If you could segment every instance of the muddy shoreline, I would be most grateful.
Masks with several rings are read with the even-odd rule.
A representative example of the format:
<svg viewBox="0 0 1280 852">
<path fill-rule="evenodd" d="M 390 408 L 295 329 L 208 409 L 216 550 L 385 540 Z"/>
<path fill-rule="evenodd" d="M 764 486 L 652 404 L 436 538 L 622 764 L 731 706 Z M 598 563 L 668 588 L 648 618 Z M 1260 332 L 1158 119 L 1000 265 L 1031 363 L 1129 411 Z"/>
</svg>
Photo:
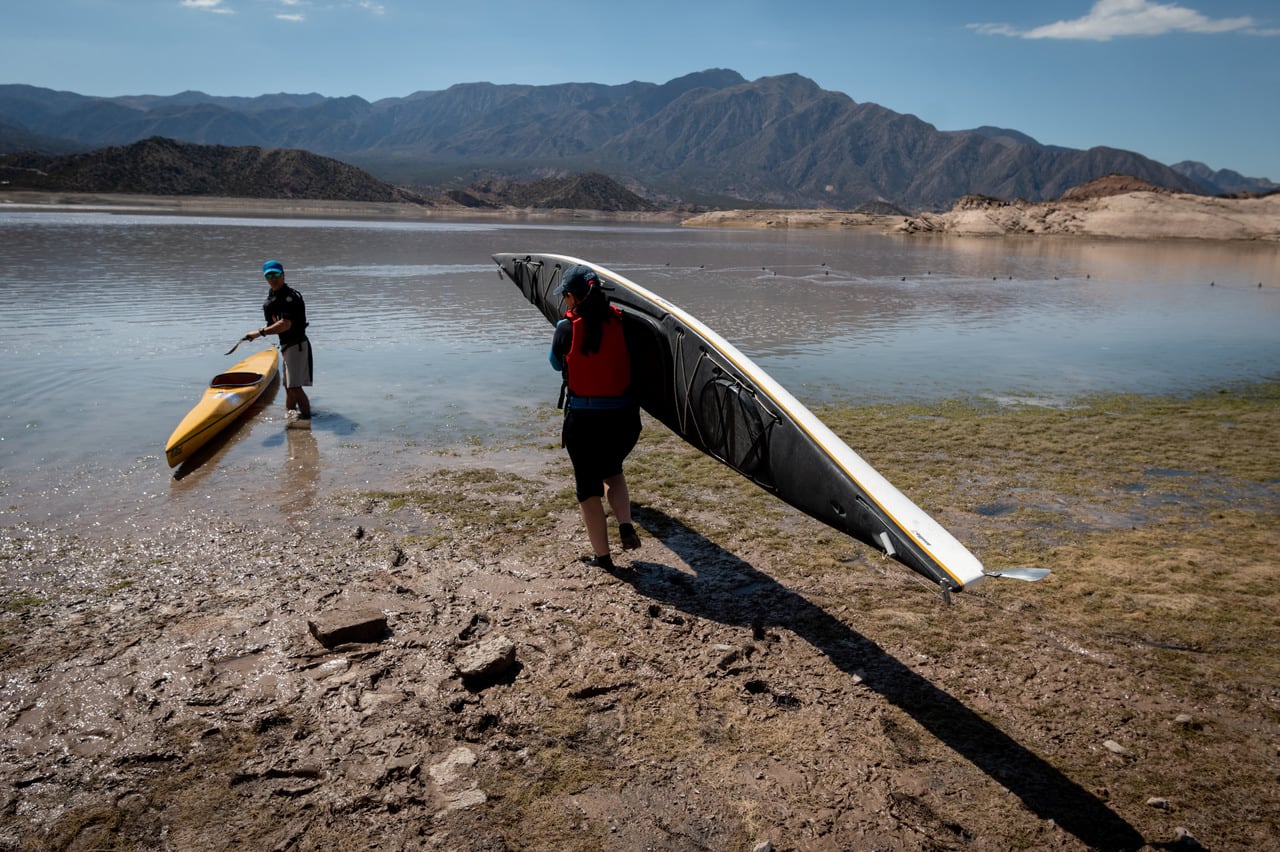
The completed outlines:
<svg viewBox="0 0 1280 852">
<path fill-rule="evenodd" d="M 434 206 L 395 202 L 366 202 L 301 199 L 264 199 L 200 196 L 167 196 L 21 191 L 0 191 L 0 209 L 63 210 L 95 210 L 105 212 L 288 218 L 403 220 L 473 220 L 553 222 L 576 221 L 677 223 L 688 215 L 680 212 L 611 212 L 591 210 L 469 208 L 460 205 Z"/>
<path fill-rule="evenodd" d="M 1041 584 L 987 581 L 949 607 L 916 575 L 782 505 L 649 422 L 629 471 L 644 546 L 607 574 L 578 562 L 583 540 L 551 424 L 538 461 L 513 472 L 479 448 L 385 490 L 320 494 L 308 513 L 146 518 L 97 535 L 13 525 L 0 534 L 4 686 L 0 698 L 0 849 L 754 849 L 1050 849 L 1265 848 L 1280 832 L 1275 773 L 1280 737 L 1280 605 L 1274 555 L 1280 505 L 1280 387 L 1268 384 L 1185 399 L 1105 398 L 1061 409 L 954 403 L 822 410 L 832 428 L 995 568 L 1036 563 L 1055 572 Z M 372 614 L 386 621 L 381 634 L 326 648 L 311 625 L 360 621 Z M 463 677 L 472 656 L 509 647 L 508 667 Z"/>
</svg>

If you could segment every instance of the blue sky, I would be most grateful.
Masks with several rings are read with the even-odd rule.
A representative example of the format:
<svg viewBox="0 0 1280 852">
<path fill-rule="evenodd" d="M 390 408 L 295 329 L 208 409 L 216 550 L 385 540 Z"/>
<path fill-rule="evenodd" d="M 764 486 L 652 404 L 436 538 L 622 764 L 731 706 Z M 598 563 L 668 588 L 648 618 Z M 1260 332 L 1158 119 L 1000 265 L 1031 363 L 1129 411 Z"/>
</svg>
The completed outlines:
<svg viewBox="0 0 1280 852">
<path fill-rule="evenodd" d="M 537 3 L 519 0 L 23 0 L 6 9 L 0 35 L 0 83 L 22 83 L 91 95 L 173 94 L 190 88 L 217 95 L 311 92 L 376 100 L 463 83 L 661 82 L 706 68 L 731 68 L 748 79 L 797 72 L 826 89 L 917 116 L 944 131 L 990 125 L 1018 129 L 1045 143 L 1081 148 L 1104 145 L 1136 151 L 1166 164 L 1190 160 L 1280 182 L 1280 3 L 1275 0 L 910 0 L 650 0 L 627 4 L 590 0 Z"/>
</svg>

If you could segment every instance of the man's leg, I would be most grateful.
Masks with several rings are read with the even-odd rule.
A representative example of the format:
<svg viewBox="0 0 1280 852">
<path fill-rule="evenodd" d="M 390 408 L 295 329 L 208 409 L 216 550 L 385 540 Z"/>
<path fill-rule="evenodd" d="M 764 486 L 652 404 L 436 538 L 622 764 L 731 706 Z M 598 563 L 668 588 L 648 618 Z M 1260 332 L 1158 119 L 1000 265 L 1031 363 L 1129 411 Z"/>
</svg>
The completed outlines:
<svg viewBox="0 0 1280 852">
<path fill-rule="evenodd" d="M 311 415 L 309 399 L 305 391 L 301 386 L 296 388 L 288 388 L 286 391 L 286 408 L 290 410 L 297 410 L 299 418 L 304 419 L 310 419 Z"/>
</svg>

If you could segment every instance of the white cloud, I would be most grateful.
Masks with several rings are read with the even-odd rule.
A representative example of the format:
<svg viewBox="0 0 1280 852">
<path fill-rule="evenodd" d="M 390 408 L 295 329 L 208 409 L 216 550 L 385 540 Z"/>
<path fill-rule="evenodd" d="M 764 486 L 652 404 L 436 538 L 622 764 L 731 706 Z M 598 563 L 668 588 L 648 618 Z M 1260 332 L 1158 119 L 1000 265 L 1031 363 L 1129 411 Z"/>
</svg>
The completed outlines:
<svg viewBox="0 0 1280 852">
<path fill-rule="evenodd" d="M 181 5 L 185 7 L 207 12 L 221 14 L 234 14 L 234 10 L 223 6 L 223 0 L 181 0 Z"/>
<path fill-rule="evenodd" d="M 307 16 L 301 10 L 307 7 L 319 8 L 322 12 L 345 8 L 356 8 L 374 15 L 385 15 L 386 6 L 376 0 L 347 0 L 343 2 L 317 5 L 306 0 L 267 0 L 273 4 L 284 8 L 272 15 L 277 20 L 297 23 L 304 22 Z M 236 14 L 235 10 L 224 5 L 228 0 L 179 0 L 180 6 L 205 12 L 221 14 Z"/>
<path fill-rule="evenodd" d="M 274 19 L 294 23 L 300 23 L 306 20 L 306 16 L 300 11 L 282 11 L 274 14 Z M 291 9 L 304 5 L 302 0 L 274 0 L 287 9 Z"/>
<path fill-rule="evenodd" d="M 375 0 L 347 0 L 343 2 L 315 3 L 308 0 L 270 0 L 291 9 L 295 7 L 309 7 L 318 14 L 323 14 L 353 8 L 359 9 L 375 15 L 385 15 L 386 7 Z M 274 15 L 275 19 L 299 22 L 306 19 L 306 15 L 299 11 L 282 11 Z"/>
<path fill-rule="evenodd" d="M 1173 32 L 1208 34 L 1228 32 L 1241 32 L 1259 35 L 1273 35 L 1275 30 L 1259 30 L 1253 17 L 1211 19 L 1192 9 L 1170 3 L 1160 3 L 1149 0 L 1097 0 L 1087 15 L 1074 20 L 1066 20 L 1025 30 L 1001 23 L 971 24 L 967 26 L 983 35 L 1000 35 L 1030 39 L 1054 39 L 1108 41 L 1115 37 L 1164 35 Z"/>
</svg>

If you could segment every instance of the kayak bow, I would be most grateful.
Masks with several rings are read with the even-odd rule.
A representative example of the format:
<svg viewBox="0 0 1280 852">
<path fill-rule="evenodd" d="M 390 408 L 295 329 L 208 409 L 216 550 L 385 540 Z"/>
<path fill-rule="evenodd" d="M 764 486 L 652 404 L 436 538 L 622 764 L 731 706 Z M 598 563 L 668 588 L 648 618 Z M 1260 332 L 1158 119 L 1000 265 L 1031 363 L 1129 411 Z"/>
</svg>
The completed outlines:
<svg viewBox="0 0 1280 852">
<path fill-rule="evenodd" d="M 175 428 L 166 445 L 166 459 L 170 467 L 175 467 L 185 461 L 248 410 L 270 385 L 277 375 L 278 351 L 274 346 L 249 356 L 237 363 L 228 371 L 214 377 L 199 401 Z"/>
</svg>

